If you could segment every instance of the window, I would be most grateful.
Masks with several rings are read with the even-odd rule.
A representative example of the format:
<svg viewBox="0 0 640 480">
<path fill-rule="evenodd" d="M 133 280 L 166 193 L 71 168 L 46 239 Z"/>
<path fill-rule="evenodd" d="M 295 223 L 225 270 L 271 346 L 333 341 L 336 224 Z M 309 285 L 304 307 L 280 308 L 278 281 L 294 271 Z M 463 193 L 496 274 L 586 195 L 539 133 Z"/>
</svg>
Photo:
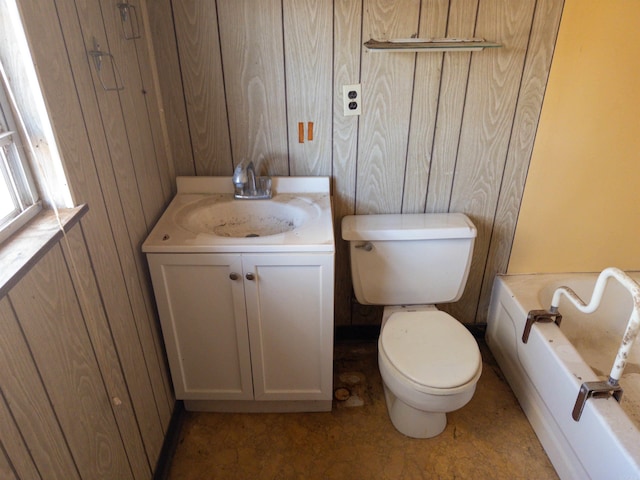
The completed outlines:
<svg viewBox="0 0 640 480">
<path fill-rule="evenodd" d="M 61 208 L 72 208 L 74 204 L 66 178 L 62 161 L 60 157 L 40 86 L 18 8 L 15 0 L 0 0 L 0 242 L 2 242 L 36 215 L 41 208 L 56 211 Z"/>
<path fill-rule="evenodd" d="M 8 87 L 4 70 L 0 63 L 0 222 L 0 241 L 4 240 L 36 214 L 40 208 L 38 197 L 29 169 L 23 141 L 25 134 L 19 130 L 19 123 L 15 121 L 16 116 L 11 94 Z"/>
</svg>

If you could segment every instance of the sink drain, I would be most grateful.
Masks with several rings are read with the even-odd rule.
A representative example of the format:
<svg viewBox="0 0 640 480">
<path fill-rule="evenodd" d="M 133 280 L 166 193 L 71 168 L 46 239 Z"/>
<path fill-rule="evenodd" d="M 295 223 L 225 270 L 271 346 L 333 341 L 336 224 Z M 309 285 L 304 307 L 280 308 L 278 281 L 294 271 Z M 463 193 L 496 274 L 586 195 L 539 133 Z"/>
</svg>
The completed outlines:
<svg viewBox="0 0 640 480">
<path fill-rule="evenodd" d="M 253 233 L 248 233 L 250 234 L 245 235 L 245 238 L 251 238 L 258 237 L 261 235 Z"/>
</svg>

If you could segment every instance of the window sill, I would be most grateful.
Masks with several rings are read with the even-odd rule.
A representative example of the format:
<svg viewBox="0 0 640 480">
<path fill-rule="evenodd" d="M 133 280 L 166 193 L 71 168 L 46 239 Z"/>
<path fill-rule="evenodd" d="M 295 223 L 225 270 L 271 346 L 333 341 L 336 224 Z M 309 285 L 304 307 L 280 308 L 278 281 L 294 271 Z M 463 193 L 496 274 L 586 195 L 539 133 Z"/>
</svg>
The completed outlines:
<svg viewBox="0 0 640 480">
<path fill-rule="evenodd" d="M 4 297 L 8 292 L 35 264 L 41 258 L 58 242 L 63 235 L 63 231 L 68 232 L 84 215 L 89 210 L 86 204 L 74 208 L 58 210 L 60 224 L 53 210 L 44 210 L 20 230 L 0 245 L 0 297 Z"/>
</svg>

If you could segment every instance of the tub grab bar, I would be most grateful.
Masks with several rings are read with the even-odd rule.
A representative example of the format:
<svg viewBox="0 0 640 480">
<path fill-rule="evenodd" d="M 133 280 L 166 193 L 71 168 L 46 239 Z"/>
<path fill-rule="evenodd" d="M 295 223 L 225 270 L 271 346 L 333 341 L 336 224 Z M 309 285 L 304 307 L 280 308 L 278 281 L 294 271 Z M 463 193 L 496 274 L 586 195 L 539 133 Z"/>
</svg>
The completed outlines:
<svg viewBox="0 0 640 480">
<path fill-rule="evenodd" d="M 553 322 L 559 327 L 562 319 L 562 315 L 558 311 L 552 312 L 545 310 L 532 310 L 528 312 L 527 320 L 525 326 L 522 337 L 522 342 L 527 344 L 531 329 L 534 323 L 539 322 L 546 323 Z"/>
<path fill-rule="evenodd" d="M 607 381 L 594 381 L 592 382 L 585 382 L 581 385 L 572 413 L 572 417 L 575 421 L 579 421 L 583 410 L 586 403 L 589 398 L 608 398 L 613 396 L 619 403 L 623 393 L 623 389 L 618 385 L 612 385 Z"/>
<path fill-rule="evenodd" d="M 562 295 L 566 296 L 577 309 L 584 313 L 592 313 L 598 308 L 609 278 L 613 277 L 629 291 L 633 300 L 633 311 L 630 317 L 608 379 L 606 382 L 586 382 L 582 385 L 575 404 L 573 419 L 578 421 L 585 403 L 590 397 L 600 398 L 613 396 L 617 401 L 621 401 L 622 391 L 618 384 L 624 370 L 630 350 L 640 331 L 640 286 L 624 272 L 617 268 L 610 267 L 602 271 L 597 280 L 589 304 L 585 304 L 575 292 L 568 287 L 561 287 L 555 290 L 552 300 L 550 309 L 550 313 L 558 313 L 558 306 Z"/>
</svg>

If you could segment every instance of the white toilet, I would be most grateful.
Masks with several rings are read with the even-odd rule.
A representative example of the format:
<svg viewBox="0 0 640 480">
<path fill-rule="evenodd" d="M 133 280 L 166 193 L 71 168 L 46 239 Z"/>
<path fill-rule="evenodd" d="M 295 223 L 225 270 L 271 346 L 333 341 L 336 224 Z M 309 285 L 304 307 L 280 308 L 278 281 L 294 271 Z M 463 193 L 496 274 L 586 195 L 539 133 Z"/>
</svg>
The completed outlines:
<svg viewBox="0 0 640 480">
<path fill-rule="evenodd" d="M 446 428 L 446 413 L 459 409 L 471 400 L 482 369 L 482 360 L 476 340 L 461 323 L 447 313 L 437 310 L 434 304 L 456 302 L 462 294 L 469 272 L 476 230 L 469 218 L 462 214 L 384 214 L 347 216 L 342 219 L 342 237 L 349 242 L 354 292 L 359 303 L 385 305 L 378 345 L 378 357 L 388 411 L 393 424 L 402 433 L 413 438 L 430 438 L 439 434 Z"/>
</svg>

